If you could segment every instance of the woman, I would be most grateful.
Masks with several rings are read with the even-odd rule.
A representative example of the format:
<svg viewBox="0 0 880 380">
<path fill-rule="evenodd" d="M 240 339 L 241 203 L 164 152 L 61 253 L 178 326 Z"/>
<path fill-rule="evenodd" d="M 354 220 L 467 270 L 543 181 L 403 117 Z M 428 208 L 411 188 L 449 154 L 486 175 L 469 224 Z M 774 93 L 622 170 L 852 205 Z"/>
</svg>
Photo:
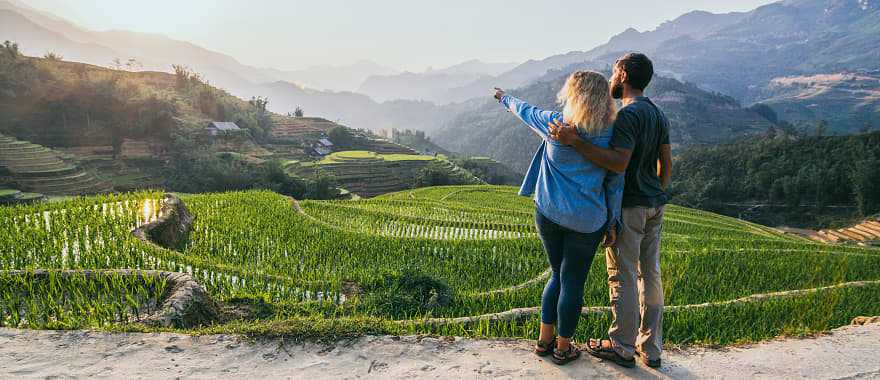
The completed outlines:
<svg viewBox="0 0 880 380">
<path fill-rule="evenodd" d="M 558 96 L 564 112 L 541 110 L 506 94 L 503 90 L 496 88 L 495 98 L 544 140 L 535 154 L 520 191 L 520 195 L 533 195 L 536 206 L 536 226 L 549 260 L 552 272 L 542 294 L 540 336 L 534 351 L 540 356 L 552 355 L 553 361 L 562 365 L 579 358 L 580 352 L 570 343 L 582 311 L 584 284 L 594 256 L 608 226 L 616 226 L 619 219 L 624 177 L 606 171 L 588 161 L 572 148 L 549 138 L 551 123 L 574 125 L 582 137 L 599 146 L 607 147 L 611 137 L 611 128 L 616 112 L 608 82 L 600 73 L 578 70 L 570 76 Z"/>
</svg>

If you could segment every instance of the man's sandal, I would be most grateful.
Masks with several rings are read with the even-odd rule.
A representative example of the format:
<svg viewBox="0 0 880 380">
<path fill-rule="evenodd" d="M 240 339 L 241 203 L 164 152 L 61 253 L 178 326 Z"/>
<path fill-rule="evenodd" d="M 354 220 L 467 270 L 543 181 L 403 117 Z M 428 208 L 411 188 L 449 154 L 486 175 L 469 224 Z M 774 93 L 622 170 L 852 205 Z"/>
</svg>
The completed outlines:
<svg viewBox="0 0 880 380">
<path fill-rule="evenodd" d="M 569 363 L 580 358 L 581 354 L 580 350 L 575 347 L 574 344 L 570 344 L 569 348 L 566 352 L 561 352 L 554 348 L 553 351 L 552 360 L 555 364 L 560 365 L 564 365 Z"/>
<path fill-rule="evenodd" d="M 585 349 L 592 356 L 605 360 L 610 361 L 627 368 L 631 368 L 635 367 L 635 362 L 634 358 L 627 359 L 618 354 L 611 346 L 611 341 L 598 339 L 590 339 Z M 608 342 L 607 346 L 603 343 Z"/>
<path fill-rule="evenodd" d="M 639 356 L 641 362 L 648 367 L 653 368 L 660 368 L 662 364 L 661 359 L 648 359 L 647 355 L 641 352 L 637 351 L 636 350 L 636 355 Z"/>
<path fill-rule="evenodd" d="M 535 354 L 540 357 L 545 357 L 553 353 L 556 345 L 556 336 L 550 342 L 546 343 L 538 340 L 535 346 L 534 351 Z"/>
</svg>

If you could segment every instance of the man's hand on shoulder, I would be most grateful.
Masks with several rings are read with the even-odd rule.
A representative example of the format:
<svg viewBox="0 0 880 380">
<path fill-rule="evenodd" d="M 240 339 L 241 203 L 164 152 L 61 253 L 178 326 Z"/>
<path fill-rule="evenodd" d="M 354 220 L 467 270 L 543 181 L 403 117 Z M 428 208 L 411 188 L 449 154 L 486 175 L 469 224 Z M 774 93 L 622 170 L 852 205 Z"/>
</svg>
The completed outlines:
<svg viewBox="0 0 880 380">
<path fill-rule="evenodd" d="M 576 127 L 554 121 L 550 123 L 550 129 L 549 138 L 572 147 L 586 159 L 603 168 L 618 173 L 624 173 L 631 157 L 632 150 L 628 149 L 612 148 L 604 148 L 594 145 L 587 141 L 582 139 L 578 133 Z"/>
<path fill-rule="evenodd" d="M 566 124 L 559 123 L 557 120 L 550 123 L 550 138 L 564 144 L 573 146 L 579 144 L 582 140 L 576 128 L 576 127 Z"/>
</svg>

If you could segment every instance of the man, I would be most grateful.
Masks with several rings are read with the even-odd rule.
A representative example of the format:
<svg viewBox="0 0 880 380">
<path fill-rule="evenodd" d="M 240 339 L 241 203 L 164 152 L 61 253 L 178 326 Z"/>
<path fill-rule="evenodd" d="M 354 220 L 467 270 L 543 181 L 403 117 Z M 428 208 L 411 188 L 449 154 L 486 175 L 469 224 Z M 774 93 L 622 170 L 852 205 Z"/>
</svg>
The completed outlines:
<svg viewBox="0 0 880 380">
<path fill-rule="evenodd" d="M 595 356 L 628 367 L 635 366 L 634 356 L 638 355 L 645 364 L 653 368 L 660 367 L 662 348 L 663 291 L 660 275 L 660 237 L 665 205 L 669 198 L 665 190 L 670 182 L 672 168 L 668 121 L 662 111 L 643 94 L 653 76 L 653 64 L 644 54 L 630 53 L 617 60 L 611 80 L 611 89 L 614 99 L 621 99 L 624 106 L 618 113 L 609 149 L 603 149 L 581 139 L 573 127 L 562 125 L 551 127 L 551 137 L 566 145 L 570 145 L 586 158 L 606 169 L 620 173 L 626 171 L 621 225 L 610 229 L 606 238 L 606 260 L 613 317 L 608 340 L 591 339 L 587 351 Z"/>
</svg>

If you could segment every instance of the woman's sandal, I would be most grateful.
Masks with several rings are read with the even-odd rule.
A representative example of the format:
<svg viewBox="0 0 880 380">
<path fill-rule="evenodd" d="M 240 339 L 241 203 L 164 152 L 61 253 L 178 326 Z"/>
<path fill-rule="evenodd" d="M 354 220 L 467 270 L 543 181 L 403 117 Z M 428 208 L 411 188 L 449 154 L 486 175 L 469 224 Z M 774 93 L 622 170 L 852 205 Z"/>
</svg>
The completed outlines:
<svg viewBox="0 0 880 380">
<path fill-rule="evenodd" d="M 566 352 L 561 352 L 554 348 L 552 358 L 553 362 L 558 365 L 564 365 L 578 359 L 581 355 L 581 352 L 572 344 L 570 344 L 569 348 Z"/>
<path fill-rule="evenodd" d="M 611 346 L 611 342 L 608 340 L 594 339 L 590 339 L 585 349 L 590 355 L 601 359 L 610 361 L 627 368 L 631 368 L 635 367 L 635 359 L 633 358 L 627 359 L 618 354 Z M 604 346 L 604 342 L 609 342 L 608 347 Z"/>
<path fill-rule="evenodd" d="M 556 337 L 554 337 L 549 343 L 545 343 L 538 340 L 534 349 L 535 354 L 540 357 L 545 357 L 549 355 L 554 351 L 556 344 Z"/>
</svg>

